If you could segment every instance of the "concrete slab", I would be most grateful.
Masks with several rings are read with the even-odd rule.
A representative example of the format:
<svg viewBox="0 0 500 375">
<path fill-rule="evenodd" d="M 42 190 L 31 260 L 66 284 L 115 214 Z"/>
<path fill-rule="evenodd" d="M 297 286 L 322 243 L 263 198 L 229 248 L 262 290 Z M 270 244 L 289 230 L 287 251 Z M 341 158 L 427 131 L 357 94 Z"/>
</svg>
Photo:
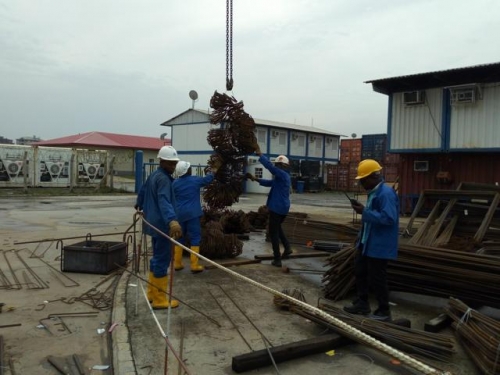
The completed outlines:
<svg viewBox="0 0 500 375">
<path fill-rule="evenodd" d="M 0 269 L 13 279 L 2 257 L 15 259 L 17 250 L 28 265 L 50 287 L 41 289 L 28 289 L 27 269 L 22 262 L 12 261 L 13 271 L 23 285 L 22 289 L 2 289 L 0 301 L 6 304 L 0 317 L 0 325 L 22 323 L 22 326 L 2 329 L 7 355 L 13 359 L 16 374 L 53 374 L 56 370 L 46 361 L 49 355 L 65 358 L 77 353 L 90 374 L 164 374 L 165 342 L 140 291 L 141 281 L 126 273 L 121 277 L 113 299 L 113 310 L 96 310 L 82 302 L 72 301 L 104 280 L 104 275 L 72 273 L 68 275 L 80 285 L 73 287 L 64 286 L 49 267 L 29 255 L 36 254 L 57 268 L 61 249 L 56 247 L 56 240 L 18 245 L 22 242 L 123 232 L 132 222 L 134 195 L 126 196 L 45 197 L 39 198 L 3 198 L 0 225 L 1 246 Z M 157 317 L 162 327 L 166 330 L 174 348 L 180 348 L 180 328 L 184 326 L 183 351 L 186 365 L 192 374 L 231 374 L 231 356 L 265 348 L 262 333 L 274 346 L 320 335 L 324 330 L 311 322 L 275 307 L 271 294 L 217 269 L 194 275 L 187 268 L 174 274 L 174 295 L 218 321 L 222 327 L 216 326 L 204 317 L 184 305 L 174 310 L 158 312 Z M 336 350 L 333 356 L 324 353 L 279 364 L 279 372 L 285 374 L 408 374 L 416 372 L 391 364 L 389 357 L 359 344 Z M 230 268 L 235 272 L 279 291 L 294 288 L 301 289 L 309 303 L 314 305 L 321 295 L 320 276 L 295 272 L 285 273 L 266 262 Z M 353 220 L 352 212 L 345 197 L 339 194 L 292 194 L 292 211 L 307 212 L 316 219 L 347 223 Z M 413 326 L 423 328 L 424 322 L 438 314 L 444 302 L 421 296 L 392 293 L 394 318 L 404 317 L 412 320 Z M 54 335 L 39 327 L 39 321 L 54 313 L 73 313 L 87 311 L 98 312 L 94 317 L 63 319 L 72 332 L 61 331 L 57 321 L 51 322 Z M 253 258 L 255 254 L 271 253 L 270 244 L 266 243 L 262 233 L 252 233 L 245 243 L 242 257 Z M 440 366 L 465 375 L 477 374 L 477 370 L 459 348 L 459 353 L 450 361 L 456 364 L 440 364 Z M 243 196 L 233 208 L 247 212 L 265 204 L 266 195 Z M 322 258 L 306 258 L 283 261 L 288 267 L 323 269 Z M 169 373 L 178 372 L 178 364 L 170 351 L 167 359 Z M 276 369 L 270 367 L 248 372 L 252 374 L 275 374 Z M 120 242 L 122 235 L 105 235 L 102 239 Z M 110 369 L 104 371 L 90 370 L 95 365 L 111 365 Z M 63 240 L 67 245 L 82 239 Z M 230 299 L 246 313 L 246 318 Z M 97 329 L 105 329 L 100 335 Z M 261 331 L 256 330 L 249 320 Z"/>
</svg>

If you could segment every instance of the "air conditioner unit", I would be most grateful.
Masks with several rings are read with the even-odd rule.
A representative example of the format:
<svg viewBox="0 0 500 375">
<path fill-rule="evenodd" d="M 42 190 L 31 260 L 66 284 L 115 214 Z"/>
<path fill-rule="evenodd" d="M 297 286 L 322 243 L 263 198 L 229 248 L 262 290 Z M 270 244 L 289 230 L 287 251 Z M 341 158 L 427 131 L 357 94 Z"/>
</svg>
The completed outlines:
<svg viewBox="0 0 500 375">
<path fill-rule="evenodd" d="M 14 176 L 16 176 L 21 172 L 23 164 L 23 161 L 5 161 L 6 165 L 6 169 L 9 175 Z"/>
<path fill-rule="evenodd" d="M 482 93 L 480 85 L 474 83 L 469 84 L 459 85 L 446 87 L 450 92 L 450 104 L 455 105 L 455 104 L 474 103 L 478 100 L 482 98 Z"/>
<path fill-rule="evenodd" d="M 473 88 L 469 88 L 467 89 L 463 89 L 453 90 L 451 93 L 450 100 L 451 98 L 451 104 L 462 103 L 474 103 L 476 100 L 476 90 Z"/>
<path fill-rule="evenodd" d="M 274 137 L 278 137 L 279 135 L 279 131 L 275 130 L 274 130 L 271 132 L 271 136 Z"/>
<path fill-rule="evenodd" d="M 311 143 L 316 141 L 316 136 L 311 136 L 310 135 L 309 140 Z"/>
<path fill-rule="evenodd" d="M 100 164 L 90 164 L 84 163 L 86 172 L 89 177 L 94 177 L 98 174 L 100 166 Z"/>
<path fill-rule="evenodd" d="M 327 138 L 326 141 L 326 143 L 330 144 L 333 143 L 333 138 Z"/>
<path fill-rule="evenodd" d="M 292 133 L 292 140 L 297 140 L 299 136 L 297 133 Z"/>
<path fill-rule="evenodd" d="M 61 173 L 63 165 L 63 163 L 61 162 L 46 162 L 46 167 L 51 175 L 53 176 L 57 176 Z"/>
<path fill-rule="evenodd" d="M 413 105 L 424 104 L 425 102 L 426 97 L 425 95 L 425 91 L 412 91 L 410 92 L 404 92 L 403 95 L 403 103 L 406 105 Z"/>
</svg>

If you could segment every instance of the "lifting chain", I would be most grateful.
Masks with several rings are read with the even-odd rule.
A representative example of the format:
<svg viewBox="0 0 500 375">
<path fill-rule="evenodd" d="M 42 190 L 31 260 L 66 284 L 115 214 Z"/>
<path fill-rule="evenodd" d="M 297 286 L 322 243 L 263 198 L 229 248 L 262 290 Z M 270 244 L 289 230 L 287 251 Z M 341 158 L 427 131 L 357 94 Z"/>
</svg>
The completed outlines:
<svg viewBox="0 0 500 375">
<path fill-rule="evenodd" d="M 233 0 L 226 0 L 226 90 L 230 92 L 233 88 L 233 52 Z"/>
</svg>

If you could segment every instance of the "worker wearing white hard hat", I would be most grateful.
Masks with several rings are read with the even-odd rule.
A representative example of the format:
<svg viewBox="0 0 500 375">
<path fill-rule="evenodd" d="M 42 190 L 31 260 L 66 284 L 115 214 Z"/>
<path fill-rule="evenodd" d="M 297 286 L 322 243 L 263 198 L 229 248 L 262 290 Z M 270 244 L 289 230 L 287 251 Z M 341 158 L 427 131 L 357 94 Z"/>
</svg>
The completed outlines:
<svg viewBox="0 0 500 375">
<path fill-rule="evenodd" d="M 176 179 L 173 183 L 173 188 L 176 199 L 176 210 L 178 219 L 184 236 L 178 241 L 184 245 L 187 244 L 187 238 L 189 238 L 190 249 L 195 253 L 199 254 L 200 250 L 201 236 L 201 227 L 200 220 L 203 214 L 200 198 L 200 189 L 208 185 L 213 181 L 215 172 L 217 174 L 217 166 L 213 166 L 211 173 L 207 173 L 204 177 L 192 175 L 192 168 L 190 163 L 186 161 L 179 161 L 176 167 Z M 183 248 L 179 246 L 174 246 L 174 266 L 175 270 L 180 270 L 184 268 L 182 260 Z M 196 273 L 204 271 L 204 267 L 199 264 L 199 257 L 191 253 L 190 258 L 190 266 L 191 272 Z"/>
<path fill-rule="evenodd" d="M 274 164 L 261 152 L 259 145 L 255 143 L 254 148 L 257 155 L 259 155 L 259 162 L 272 173 L 273 179 L 270 180 L 256 177 L 248 173 L 247 177 L 253 181 L 257 181 L 262 186 L 271 187 L 266 204 L 269 211 L 269 223 L 268 230 L 272 245 L 274 259 L 271 264 L 277 267 L 282 267 L 281 259 L 287 259 L 292 253 L 291 246 L 282 228 L 282 224 L 288 214 L 290 206 L 290 195 L 291 179 L 289 171 L 289 160 L 285 155 L 280 155 L 275 159 Z M 280 240 L 284 247 L 283 255 L 280 253 Z"/>
<path fill-rule="evenodd" d="M 172 184 L 173 180 L 172 175 L 179 160 L 176 149 L 171 146 L 163 146 L 158 153 L 160 167 L 150 175 L 140 190 L 135 206 L 136 210 L 142 210 L 146 221 L 157 229 L 175 239 L 182 237 L 182 230 L 177 218 L 175 210 L 175 197 Z M 150 269 L 147 295 L 153 309 L 165 309 L 169 307 L 176 308 L 180 303 L 176 300 L 168 300 L 164 291 L 168 290 L 168 268 L 172 259 L 171 242 L 146 223 L 143 231 L 152 237 L 153 256 L 150 260 Z"/>
</svg>

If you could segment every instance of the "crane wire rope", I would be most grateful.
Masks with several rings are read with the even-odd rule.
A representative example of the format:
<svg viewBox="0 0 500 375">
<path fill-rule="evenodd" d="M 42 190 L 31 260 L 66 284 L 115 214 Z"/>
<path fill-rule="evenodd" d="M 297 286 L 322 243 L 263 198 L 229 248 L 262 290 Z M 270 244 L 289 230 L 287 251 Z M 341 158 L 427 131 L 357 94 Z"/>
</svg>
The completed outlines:
<svg viewBox="0 0 500 375">
<path fill-rule="evenodd" d="M 233 88 L 234 81 L 233 80 L 233 0 L 226 0 L 226 90 L 230 92 Z"/>
</svg>

